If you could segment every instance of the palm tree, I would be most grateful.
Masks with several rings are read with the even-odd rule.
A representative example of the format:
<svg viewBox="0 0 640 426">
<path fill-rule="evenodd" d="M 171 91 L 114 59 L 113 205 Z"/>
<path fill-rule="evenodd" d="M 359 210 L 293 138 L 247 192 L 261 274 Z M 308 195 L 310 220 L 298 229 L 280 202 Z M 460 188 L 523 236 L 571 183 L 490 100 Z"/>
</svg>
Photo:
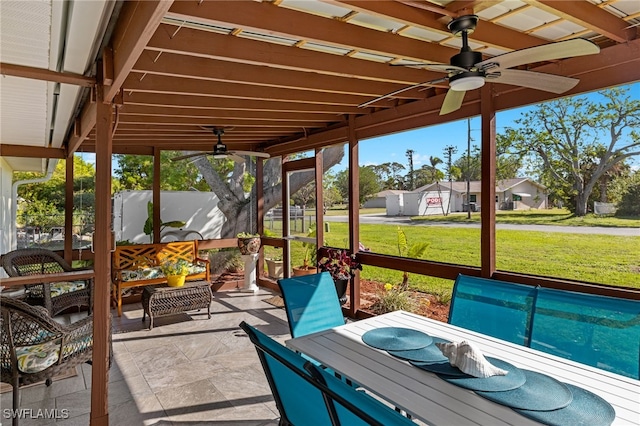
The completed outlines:
<svg viewBox="0 0 640 426">
<path fill-rule="evenodd" d="M 438 169 L 437 170 L 437 165 L 443 162 L 439 157 L 430 156 L 429 159 L 430 164 L 429 166 L 432 172 L 437 185 L 436 187 L 440 201 L 443 216 L 448 215 L 444 208 L 444 205 L 442 201 L 442 195 L 439 181 L 444 177 L 444 173 Z"/>
</svg>

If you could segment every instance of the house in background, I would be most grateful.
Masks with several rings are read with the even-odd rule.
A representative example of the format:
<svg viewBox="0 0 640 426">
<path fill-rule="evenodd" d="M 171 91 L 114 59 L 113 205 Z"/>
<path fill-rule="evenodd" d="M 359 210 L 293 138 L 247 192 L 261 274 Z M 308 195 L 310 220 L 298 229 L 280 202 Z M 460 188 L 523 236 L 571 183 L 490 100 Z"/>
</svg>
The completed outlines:
<svg viewBox="0 0 640 426">
<path fill-rule="evenodd" d="M 399 190 L 387 189 L 389 190 L 384 190 L 375 194 L 375 196 L 366 201 L 363 205 L 363 208 L 384 208 L 387 206 L 386 201 L 388 196 L 392 196 L 397 198 L 399 195 L 410 191 L 403 190 Z"/>
<path fill-rule="evenodd" d="M 480 211 L 481 181 L 470 181 L 469 200 L 467 204 L 467 182 L 444 182 L 428 184 L 408 193 L 397 194 L 393 197 L 387 197 L 387 214 L 392 216 L 399 215 L 430 215 L 443 214 L 443 206 L 445 212 L 462 212 L 467 211 L 467 205 L 471 206 L 471 211 Z M 497 181 L 496 188 L 496 210 L 523 210 L 548 208 L 548 194 L 545 186 L 529 178 L 516 178 Z M 409 206 L 417 206 L 417 209 L 407 208 Z"/>
</svg>

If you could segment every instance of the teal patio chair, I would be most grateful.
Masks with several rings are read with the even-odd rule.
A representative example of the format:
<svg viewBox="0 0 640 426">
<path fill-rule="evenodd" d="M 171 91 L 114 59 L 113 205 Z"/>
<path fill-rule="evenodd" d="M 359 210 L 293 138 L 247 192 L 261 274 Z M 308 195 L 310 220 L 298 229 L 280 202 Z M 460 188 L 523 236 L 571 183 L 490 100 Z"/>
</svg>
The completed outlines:
<svg viewBox="0 0 640 426">
<path fill-rule="evenodd" d="M 636 379 L 640 379 L 640 301 L 552 289 L 539 288 L 534 310 L 530 347 L 535 349 Z"/>
<path fill-rule="evenodd" d="M 283 346 L 247 323 L 243 322 L 239 325 L 248 335 L 250 339 L 255 346 L 274 398 L 276 405 L 281 416 L 280 425 L 294 425 L 325 426 L 334 424 L 329 415 L 322 393 L 310 380 L 306 380 L 305 376 L 310 379 L 309 375 L 304 369 L 304 365 L 307 361 L 299 355 Z"/>
<path fill-rule="evenodd" d="M 349 426 L 372 425 L 376 426 L 391 425 L 416 425 L 412 421 L 361 391 L 357 391 L 314 365 L 297 354 L 243 321 L 240 326 L 248 335 L 256 349 L 266 375 L 279 411 L 281 415 L 280 425 L 342 425 Z"/>
<path fill-rule="evenodd" d="M 345 324 L 343 313 L 333 279 L 328 272 L 313 274 L 277 280 L 283 299 L 291 336 L 295 338 L 324 330 Z M 317 361 L 305 356 L 309 360 L 317 365 L 321 365 Z M 347 379 L 349 385 L 357 386 Z"/>
<path fill-rule="evenodd" d="M 496 280 L 468 276 L 459 274 L 455 282 L 452 297 L 448 322 L 451 324 L 514 343 L 527 346 L 529 341 L 532 309 L 536 295 L 536 287 L 504 282 Z"/>
<path fill-rule="evenodd" d="M 291 336 L 295 338 L 338 326 L 344 325 L 345 321 L 332 277 L 328 272 L 295 277 L 277 280 L 283 299 Z"/>
</svg>

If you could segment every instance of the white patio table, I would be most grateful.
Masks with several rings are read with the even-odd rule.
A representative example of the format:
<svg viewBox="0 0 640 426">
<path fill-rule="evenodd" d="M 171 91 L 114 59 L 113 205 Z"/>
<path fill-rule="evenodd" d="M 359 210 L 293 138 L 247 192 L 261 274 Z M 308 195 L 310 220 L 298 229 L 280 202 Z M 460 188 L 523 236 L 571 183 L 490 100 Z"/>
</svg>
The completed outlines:
<svg viewBox="0 0 640 426">
<path fill-rule="evenodd" d="M 404 327 L 422 331 L 432 336 L 454 341 L 466 340 L 477 345 L 484 354 L 506 361 L 520 368 L 536 371 L 550 376 L 558 380 L 584 388 L 600 396 L 612 405 L 616 413 L 614 425 L 640 425 L 640 381 L 615 374 L 454 326 L 403 311 L 396 311 L 313 334 L 288 340 L 286 344 L 289 348 L 305 354 L 358 383 L 363 387 L 416 418 L 433 425 L 532 425 L 538 423 L 521 415 L 507 407 L 490 401 L 471 391 L 444 381 L 434 374 L 420 369 L 383 351 L 371 347 L 362 342 L 361 337 L 368 330 L 383 327 Z"/>
</svg>

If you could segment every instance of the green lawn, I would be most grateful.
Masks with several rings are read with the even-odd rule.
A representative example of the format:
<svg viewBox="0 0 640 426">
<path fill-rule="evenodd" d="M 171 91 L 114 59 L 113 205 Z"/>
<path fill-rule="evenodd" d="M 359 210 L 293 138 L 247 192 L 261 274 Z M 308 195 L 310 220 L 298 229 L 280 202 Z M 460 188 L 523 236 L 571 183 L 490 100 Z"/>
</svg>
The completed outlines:
<svg viewBox="0 0 640 426">
<path fill-rule="evenodd" d="M 497 230 L 497 269 L 502 270 L 621 286 L 640 288 L 640 237 L 625 237 L 604 235 L 514 231 L 508 230 Z M 430 242 L 427 259 L 449 263 L 476 266 L 480 266 L 480 229 L 475 229 L 431 226 L 427 227 L 403 227 L 410 243 L 423 241 Z M 397 244 L 397 227 L 392 225 L 382 225 L 360 224 L 360 240 L 375 253 L 398 255 Z M 411 273 L 410 284 L 413 288 L 437 294 L 451 293 L 452 281 Z M 382 282 L 400 283 L 403 272 L 365 266 L 362 274 L 363 278 Z M 348 227 L 346 223 L 331 223 L 330 232 L 324 234 L 328 246 L 346 247 Z M 293 248 L 294 265 L 302 264 L 302 253 L 300 249 Z"/>
<path fill-rule="evenodd" d="M 604 235 L 496 230 L 497 269 L 501 270 L 620 286 L 640 288 L 640 237 L 625 237 Z M 430 244 L 427 256 L 429 260 L 463 265 L 480 266 L 480 229 L 428 226 L 405 226 L 404 230 L 410 243 L 425 241 Z M 640 218 L 599 217 L 592 215 L 577 218 L 566 210 L 553 209 L 549 210 L 511 211 L 498 211 L 496 217 L 497 223 L 574 226 L 640 227 Z M 397 242 L 397 227 L 393 225 L 360 224 L 360 241 L 376 253 L 398 255 Z M 443 295 L 451 291 L 453 281 L 416 274 L 410 274 L 410 285 L 417 289 Z M 329 232 L 325 232 L 326 245 L 337 247 L 348 247 L 348 224 L 331 222 Z M 399 284 L 403 272 L 365 266 L 362 276 L 366 279 Z M 446 216 L 431 216 L 411 217 L 416 221 L 469 223 L 466 213 L 457 213 Z M 313 217 L 305 218 L 305 232 L 302 231 L 302 220 L 292 221 L 292 230 L 303 236 Z M 293 245 L 292 250 L 294 266 L 301 265 L 303 256 L 302 247 Z M 347 210 L 331 209 L 326 213 L 331 216 L 348 214 Z M 384 213 L 384 209 L 361 209 L 360 214 Z M 281 222 L 275 220 L 273 224 L 275 233 L 281 236 Z M 473 213 L 470 222 L 480 222 L 480 213 Z M 267 254 L 276 249 L 266 248 Z M 265 228 L 269 225 L 265 219 Z"/>
</svg>

